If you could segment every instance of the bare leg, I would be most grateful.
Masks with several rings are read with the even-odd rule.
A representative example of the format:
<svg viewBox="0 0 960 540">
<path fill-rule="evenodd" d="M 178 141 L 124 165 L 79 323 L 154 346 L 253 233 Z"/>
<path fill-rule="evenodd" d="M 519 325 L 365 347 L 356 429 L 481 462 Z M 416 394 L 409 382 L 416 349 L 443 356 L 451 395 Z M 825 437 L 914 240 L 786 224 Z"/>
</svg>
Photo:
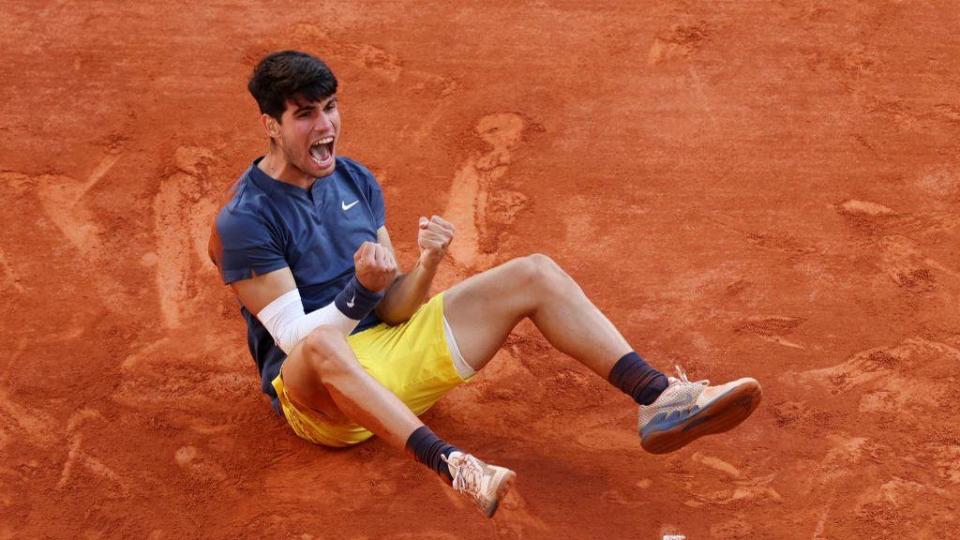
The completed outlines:
<svg viewBox="0 0 960 540">
<path fill-rule="evenodd" d="M 510 261 L 493 269 L 470 278 L 450 289 L 444 296 L 444 312 L 466 362 L 475 369 L 481 369 L 502 345 L 513 328 L 525 317 L 529 317 L 554 347 L 581 362 L 603 378 L 607 378 L 613 365 L 632 348 L 612 324 L 589 300 L 575 281 L 547 256 L 537 254 Z"/>
<path fill-rule="evenodd" d="M 403 449 L 408 441 L 415 439 L 410 449 L 417 460 L 448 478 L 454 489 L 471 497 L 487 517 L 492 517 L 516 475 L 509 469 L 487 464 L 443 442 L 427 429 L 419 429 L 425 426 L 399 398 L 364 371 L 344 338 L 338 330 L 322 327 L 314 331 L 292 352 L 283 365 L 283 377 L 288 396 L 298 408 L 309 409 L 334 421 L 352 421 L 363 426 L 395 447 Z"/>
<path fill-rule="evenodd" d="M 345 339 L 336 329 L 320 327 L 303 340 L 291 353 L 283 365 L 283 380 L 289 396 L 296 405 L 311 410 L 337 422 L 352 421 L 364 427 L 394 446 L 402 449 L 411 434 L 423 424 L 398 397 L 364 371 Z"/>
<path fill-rule="evenodd" d="M 492 270 L 473 277 L 454 287 L 444 297 L 445 314 L 466 362 L 476 369 L 482 368 L 501 346 L 512 329 L 522 318 L 529 317 L 553 346 L 578 360 L 608 381 L 612 367 L 632 349 L 615 328 L 585 296 L 579 286 L 545 255 L 534 255 L 511 261 Z M 727 431 L 745 420 L 759 404 L 762 394 L 759 383 L 750 377 L 715 386 L 688 382 L 683 375 L 657 394 L 658 399 L 640 408 L 638 429 L 643 448 L 652 453 L 664 453 L 676 450 L 703 436 Z M 645 386 L 634 386 L 633 390 L 645 391 Z"/>
</svg>

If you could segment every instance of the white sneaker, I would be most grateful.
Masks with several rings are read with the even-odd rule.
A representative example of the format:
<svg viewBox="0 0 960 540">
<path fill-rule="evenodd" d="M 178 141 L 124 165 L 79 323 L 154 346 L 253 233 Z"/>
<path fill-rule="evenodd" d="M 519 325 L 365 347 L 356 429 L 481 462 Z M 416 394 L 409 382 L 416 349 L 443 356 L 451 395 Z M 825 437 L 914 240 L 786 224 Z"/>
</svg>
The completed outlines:
<svg viewBox="0 0 960 540">
<path fill-rule="evenodd" d="M 457 491 L 471 496 L 487 517 L 492 517 L 497 510 L 501 499 L 509 490 L 516 476 L 514 472 L 506 468 L 486 464 L 470 454 L 455 451 L 442 458 L 449 468 L 453 481 L 452 487 Z"/>
<path fill-rule="evenodd" d="M 701 436 L 728 431 L 742 422 L 755 410 L 761 400 L 762 392 L 759 384 L 754 378 L 743 378 L 718 386 L 710 386 L 707 380 L 690 382 L 681 368 L 676 366 L 679 378 L 668 377 L 669 385 L 653 404 L 646 406 L 640 405 L 638 428 L 643 448 L 649 452 L 659 454 L 675 451 Z"/>
</svg>

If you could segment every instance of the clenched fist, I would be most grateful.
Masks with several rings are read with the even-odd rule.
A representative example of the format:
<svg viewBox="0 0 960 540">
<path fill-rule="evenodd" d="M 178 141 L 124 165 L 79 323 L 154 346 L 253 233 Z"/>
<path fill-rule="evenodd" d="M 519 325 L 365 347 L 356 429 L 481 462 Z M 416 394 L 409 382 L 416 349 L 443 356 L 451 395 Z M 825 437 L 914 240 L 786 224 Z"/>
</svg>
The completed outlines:
<svg viewBox="0 0 960 540">
<path fill-rule="evenodd" d="M 391 251 L 382 245 L 373 242 L 365 241 L 354 254 L 355 270 L 358 281 L 367 289 L 374 292 L 382 291 L 393 282 L 397 274 L 397 263 Z"/>
<path fill-rule="evenodd" d="M 425 262 L 436 264 L 443 258 L 449 245 L 453 238 L 454 232 L 454 228 L 452 224 L 439 216 L 435 215 L 428 219 L 425 217 L 420 217 L 419 223 L 418 240 L 418 245 L 420 249 L 421 259 L 425 259 Z"/>
</svg>

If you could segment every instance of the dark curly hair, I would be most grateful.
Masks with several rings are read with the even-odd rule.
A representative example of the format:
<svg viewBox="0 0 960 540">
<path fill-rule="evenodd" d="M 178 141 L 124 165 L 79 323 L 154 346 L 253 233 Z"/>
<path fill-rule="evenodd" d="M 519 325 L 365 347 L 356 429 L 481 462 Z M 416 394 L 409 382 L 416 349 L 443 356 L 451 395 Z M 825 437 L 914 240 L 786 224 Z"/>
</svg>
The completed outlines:
<svg viewBox="0 0 960 540">
<path fill-rule="evenodd" d="M 310 101 L 319 101 L 334 94 L 337 90 L 337 80 L 327 65 L 321 60 L 309 54 L 300 51 L 286 50 L 269 54 L 256 65 L 248 83 L 248 89 L 257 102 L 261 112 L 269 115 L 279 122 L 286 107 L 286 101 L 301 98 Z"/>
</svg>

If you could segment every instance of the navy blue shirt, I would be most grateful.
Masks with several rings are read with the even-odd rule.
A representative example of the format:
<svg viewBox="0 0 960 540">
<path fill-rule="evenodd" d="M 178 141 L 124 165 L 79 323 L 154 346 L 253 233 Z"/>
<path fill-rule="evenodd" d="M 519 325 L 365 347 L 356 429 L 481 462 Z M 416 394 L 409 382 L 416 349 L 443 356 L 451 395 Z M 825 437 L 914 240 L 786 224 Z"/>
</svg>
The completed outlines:
<svg viewBox="0 0 960 540">
<path fill-rule="evenodd" d="M 363 241 L 377 241 L 377 230 L 385 224 L 385 208 L 382 192 L 374 176 L 364 167 L 348 158 L 338 157 L 334 173 L 316 180 L 308 190 L 274 179 L 257 167 L 261 156 L 244 172 L 233 187 L 231 198 L 217 215 L 211 246 L 211 256 L 218 267 L 225 285 L 287 267 L 291 269 L 307 314 L 330 303 L 355 273 L 353 255 Z M 262 390 L 271 398 L 274 409 L 280 411 L 272 384 L 286 356 L 254 314 L 241 305 L 241 312 L 248 326 L 248 345 L 260 373 Z M 381 322 L 372 311 L 353 332 L 359 332 Z"/>
</svg>

